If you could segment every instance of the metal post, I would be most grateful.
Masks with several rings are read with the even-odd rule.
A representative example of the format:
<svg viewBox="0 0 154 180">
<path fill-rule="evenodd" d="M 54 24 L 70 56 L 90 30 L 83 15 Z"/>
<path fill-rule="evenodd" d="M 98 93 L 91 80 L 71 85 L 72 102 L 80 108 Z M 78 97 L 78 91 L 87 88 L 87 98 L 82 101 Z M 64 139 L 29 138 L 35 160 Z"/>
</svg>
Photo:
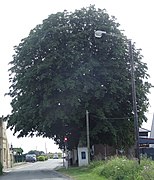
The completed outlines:
<svg viewBox="0 0 154 180">
<path fill-rule="evenodd" d="M 88 157 L 88 165 L 90 162 L 90 144 L 89 131 L 89 113 L 87 109 L 86 112 L 86 120 L 87 134 L 87 143 Z"/>
<path fill-rule="evenodd" d="M 65 159 L 65 165 L 66 169 L 68 169 L 69 163 L 69 159 L 68 146 L 68 141 L 67 143 L 68 139 L 65 135 L 64 139 L 64 143 L 65 155 L 66 156 Z"/>
<path fill-rule="evenodd" d="M 64 160 L 64 150 L 63 148 L 62 153 L 63 165 L 63 167 L 65 167 Z"/>
<path fill-rule="evenodd" d="M 135 143 L 136 153 L 136 157 L 138 160 L 139 165 L 140 163 L 140 159 L 139 144 L 139 133 L 138 118 L 137 110 L 136 95 L 135 81 L 134 68 L 134 62 L 132 50 L 132 44 L 130 39 L 129 42 L 129 54 L 130 58 L 131 70 L 131 76 L 132 88 L 132 92 L 133 106 L 134 116 L 134 120 L 135 136 Z"/>
<path fill-rule="evenodd" d="M 11 154 L 11 169 L 13 166 L 13 159 L 14 159 L 13 146 L 11 142 L 11 148 L 10 146 Z"/>
</svg>

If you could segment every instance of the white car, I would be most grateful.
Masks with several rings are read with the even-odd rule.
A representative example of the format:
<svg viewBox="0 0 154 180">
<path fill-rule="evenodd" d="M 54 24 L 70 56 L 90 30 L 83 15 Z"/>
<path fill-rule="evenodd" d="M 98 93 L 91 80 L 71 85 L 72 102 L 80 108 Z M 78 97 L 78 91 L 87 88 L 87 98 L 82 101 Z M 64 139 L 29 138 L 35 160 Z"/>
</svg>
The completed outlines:
<svg viewBox="0 0 154 180">
<path fill-rule="evenodd" d="M 58 153 L 54 153 L 56 154 L 53 154 L 53 159 L 58 159 L 59 157 L 58 158 Z"/>
<path fill-rule="evenodd" d="M 26 162 L 36 162 L 37 158 L 36 160 L 36 155 L 34 154 L 27 154 L 26 157 Z"/>
</svg>

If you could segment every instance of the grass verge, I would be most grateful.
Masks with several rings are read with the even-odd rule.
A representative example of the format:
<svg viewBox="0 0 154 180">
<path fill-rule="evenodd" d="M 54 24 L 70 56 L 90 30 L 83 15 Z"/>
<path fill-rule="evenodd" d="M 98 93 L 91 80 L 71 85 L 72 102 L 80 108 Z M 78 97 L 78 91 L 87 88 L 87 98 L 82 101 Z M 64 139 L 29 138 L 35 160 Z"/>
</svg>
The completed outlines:
<svg viewBox="0 0 154 180">
<path fill-rule="evenodd" d="M 75 180 L 107 180 L 98 175 L 93 173 L 89 168 L 90 167 L 71 167 L 67 169 L 63 168 L 62 168 L 58 170 L 57 171 L 65 175 L 70 177 L 71 178 Z"/>
<path fill-rule="evenodd" d="M 145 158 L 141 160 L 141 164 L 139 165 L 136 160 L 130 160 L 124 157 L 118 158 L 120 157 L 116 157 L 106 161 L 93 161 L 89 166 L 83 167 L 73 167 L 66 169 L 63 168 L 58 170 L 60 172 L 70 177 L 75 180 L 154 180 L 154 161 L 153 161 L 149 159 Z"/>
</svg>

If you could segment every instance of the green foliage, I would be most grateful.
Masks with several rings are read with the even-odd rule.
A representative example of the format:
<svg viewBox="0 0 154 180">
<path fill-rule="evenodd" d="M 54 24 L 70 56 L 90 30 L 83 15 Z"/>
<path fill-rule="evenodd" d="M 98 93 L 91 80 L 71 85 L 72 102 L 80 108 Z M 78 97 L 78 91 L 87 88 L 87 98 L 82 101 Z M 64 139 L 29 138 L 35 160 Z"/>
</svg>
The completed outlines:
<svg viewBox="0 0 154 180">
<path fill-rule="evenodd" d="M 106 178 L 101 177 L 96 174 L 90 172 L 90 170 L 86 167 L 71 167 L 66 170 L 66 168 L 63 168 L 58 170 L 59 172 L 69 176 L 70 177 L 75 180 L 106 180 Z"/>
<path fill-rule="evenodd" d="M 131 160 L 127 159 L 124 157 L 120 158 L 116 157 L 117 158 L 112 158 L 106 161 L 97 161 L 91 162 L 91 164 L 87 167 L 80 167 L 65 169 L 60 169 L 59 171 L 67 175 L 68 175 L 74 179 L 79 180 L 126 180 L 153 180 L 154 178 L 154 161 L 145 158 L 141 160 L 141 164 L 140 165 L 135 161 L 137 160 Z"/>
<path fill-rule="evenodd" d="M 3 167 L 1 161 L 0 163 L 0 175 L 2 175 L 3 171 Z"/>
<path fill-rule="evenodd" d="M 22 155 L 17 154 L 13 156 L 14 162 L 14 163 L 23 162 L 26 160 L 25 154 L 20 154 Z"/>
<path fill-rule="evenodd" d="M 93 172 L 108 179 L 115 180 L 133 180 L 131 179 L 138 180 L 146 180 L 150 179 L 152 180 L 154 177 L 154 162 L 148 159 L 146 159 L 142 160 L 140 165 L 136 162 L 138 161 L 130 160 L 129 160 L 125 158 L 120 158 L 116 157 L 118 158 L 113 158 L 104 163 L 100 165 L 99 165 L 93 169 Z"/>
<path fill-rule="evenodd" d="M 49 156 L 50 159 L 53 159 L 53 153 L 50 153 Z"/>
<path fill-rule="evenodd" d="M 37 161 L 44 161 L 48 160 L 48 156 L 44 155 L 39 156 L 37 157 Z"/>
<path fill-rule="evenodd" d="M 13 152 L 17 155 L 22 155 L 23 151 L 23 149 L 21 148 L 13 148 Z"/>
<path fill-rule="evenodd" d="M 62 156 L 62 153 L 58 153 L 58 156 L 61 160 Z"/>
<path fill-rule="evenodd" d="M 147 158 L 144 158 L 141 162 L 141 167 L 142 167 L 141 171 L 141 175 L 140 176 L 145 180 L 153 180 L 154 178 L 154 161 L 151 160 Z"/>
<path fill-rule="evenodd" d="M 32 30 L 27 38 L 23 39 L 19 45 L 15 47 L 15 53 L 11 62 L 10 75 L 10 90 L 8 94 L 12 99 L 11 105 L 12 111 L 8 118 L 8 127 L 19 133 L 18 137 L 38 135 L 53 138 L 61 148 L 64 144 L 64 136 L 68 136 L 68 150 L 78 146 L 79 138 L 84 140 L 86 131 L 85 118 L 85 112 L 87 108 L 90 113 L 90 135 L 91 143 L 102 143 L 122 147 L 128 146 L 133 143 L 134 137 L 133 138 L 134 130 L 131 89 L 131 72 L 127 39 L 119 29 L 119 23 L 117 23 L 115 17 L 110 17 L 105 10 L 97 9 L 93 6 L 81 9 L 71 13 L 66 11 L 52 14 L 39 25 Z M 151 86 L 148 82 L 147 65 L 142 62 L 142 57 L 140 50 L 136 49 L 133 43 L 133 53 L 135 65 L 135 72 L 138 112 L 140 123 L 146 119 L 144 114 L 147 110 L 148 106 L 148 100 L 147 96 Z M 121 37 L 103 35 L 101 39 L 97 39 L 94 35 L 94 31 L 98 29 L 103 30 L 110 34 L 115 34 Z"/>
<path fill-rule="evenodd" d="M 42 151 L 35 150 L 31 150 L 26 154 L 35 154 L 37 156 L 44 154 L 44 152 Z"/>
<path fill-rule="evenodd" d="M 98 161 L 93 161 L 89 164 L 89 168 L 92 169 L 96 168 L 96 167 L 100 166 L 106 162 L 100 160 Z"/>
<path fill-rule="evenodd" d="M 45 161 L 45 156 L 38 156 L 37 159 L 37 161 Z"/>
<path fill-rule="evenodd" d="M 133 161 L 128 161 L 127 159 L 123 158 L 115 158 L 111 160 L 104 164 L 104 166 L 100 167 L 99 166 L 100 174 L 101 175 L 107 178 L 108 179 L 122 180 L 125 179 L 132 179 L 134 178 L 134 174 L 136 174 L 137 170 L 137 162 Z M 97 171 L 97 168 L 96 169 Z"/>
<path fill-rule="evenodd" d="M 44 156 L 46 161 L 47 159 L 48 161 L 48 156 Z"/>
</svg>

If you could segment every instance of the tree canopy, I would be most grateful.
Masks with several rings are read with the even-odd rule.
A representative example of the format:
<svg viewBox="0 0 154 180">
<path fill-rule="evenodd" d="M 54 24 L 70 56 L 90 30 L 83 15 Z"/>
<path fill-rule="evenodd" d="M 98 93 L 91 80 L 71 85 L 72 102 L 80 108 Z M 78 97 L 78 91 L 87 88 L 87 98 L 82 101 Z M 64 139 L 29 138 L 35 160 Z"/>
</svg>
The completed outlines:
<svg viewBox="0 0 154 180">
<path fill-rule="evenodd" d="M 46 154 L 42 151 L 35 150 L 31 150 L 26 154 L 34 154 L 38 156 L 44 154 Z"/>
<path fill-rule="evenodd" d="M 23 149 L 21 148 L 14 148 L 12 149 L 14 154 L 18 155 L 22 155 L 23 151 Z"/>
<path fill-rule="evenodd" d="M 114 16 L 109 16 L 105 10 L 97 9 L 92 6 L 71 12 L 65 11 L 52 14 L 39 25 L 34 28 L 26 38 L 22 39 L 20 44 L 15 47 L 15 53 L 11 62 L 10 75 L 10 80 L 11 84 L 9 94 L 12 99 L 12 112 L 9 116 L 8 121 L 8 127 L 14 129 L 14 133 L 19 132 L 19 137 L 37 135 L 52 138 L 62 147 L 64 138 L 67 135 L 70 148 L 76 147 L 79 143 L 84 143 L 85 139 L 86 131 L 85 111 L 88 110 L 90 119 L 90 134 L 91 144 L 100 143 L 111 144 L 117 146 L 125 146 L 133 143 L 134 133 L 133 110 L 132 103 L 131 70 L 128 43 L 127 38 L 120 29 L 120 25 Z M 146 113 L 149 104 L 147 96 L 151 85 L 148 81 L 149 76 L 147 72 L 147 67 L 146 63 L 142 62 L 142 56 L 139 49 L 135 49 L 135 43 L 132 47 L 134 60 L 134 64 L 137 99 L 137 108 L 140 124 L 146 120 L 145 111 Z M 102 30 L 114 36 L 104 35 L 99 39 L 94 36 L 95 30 Z"/>
</svg>

